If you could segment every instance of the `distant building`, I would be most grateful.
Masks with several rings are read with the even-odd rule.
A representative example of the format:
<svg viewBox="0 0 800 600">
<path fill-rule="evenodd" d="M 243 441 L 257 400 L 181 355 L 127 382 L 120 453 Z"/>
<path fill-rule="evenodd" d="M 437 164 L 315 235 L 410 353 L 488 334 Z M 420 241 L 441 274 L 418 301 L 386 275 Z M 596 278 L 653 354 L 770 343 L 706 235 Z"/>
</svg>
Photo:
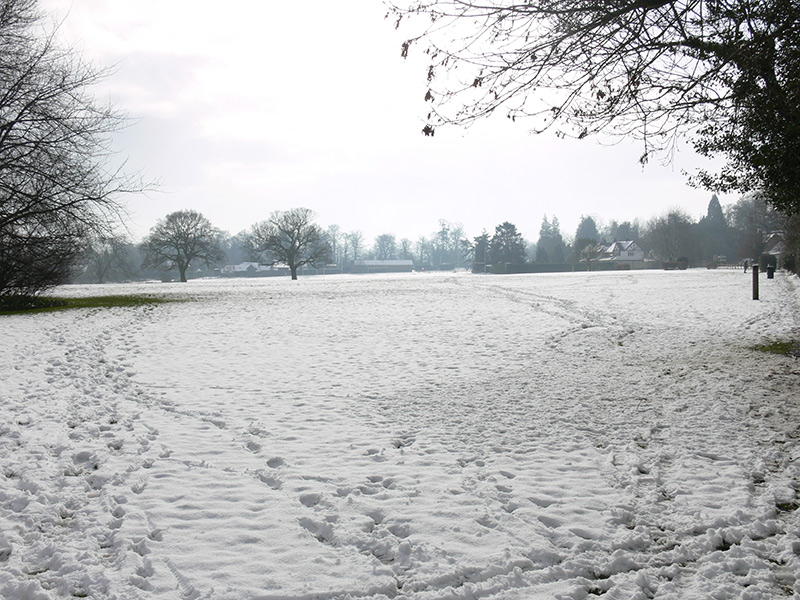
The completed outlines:
<svg viewBox="0 0 800 600">
<path fill-rule="evenodd" d="M 601 262 L 610 262 L 615 264 L 622 268 L 636 266 L 643 265 L 645 258 L 644 251 L 633 241 L 615 241 L 604 248 L 603 252 L 599 260 Z"/>
<path fill-rule="evenodd" d="M 766 241 L 763 253 L 768 255 L 775 256 L 776 263 L 778 268 L 783 268 L 783 258 L 786 250 L 785 247 L 785 242 L 783 233 L 779 232 L 773 232 L 768 237 Z"/>
<path fill-rule="evenodd" d="M 413 260 L 358 260 L 353 263 L 351 270 L 352 273 L 388 273 L 409 272 L 413 271 Z"/>
<path fill-rule="evenodd" d="M 220 275 L 224 277 L 259 277 L 289 275 L 289 268 L 284 265 L 261 265 L 256 262 L 244 262 L 237 265 L 226 265 L 220 269 Z"/>
</svg>

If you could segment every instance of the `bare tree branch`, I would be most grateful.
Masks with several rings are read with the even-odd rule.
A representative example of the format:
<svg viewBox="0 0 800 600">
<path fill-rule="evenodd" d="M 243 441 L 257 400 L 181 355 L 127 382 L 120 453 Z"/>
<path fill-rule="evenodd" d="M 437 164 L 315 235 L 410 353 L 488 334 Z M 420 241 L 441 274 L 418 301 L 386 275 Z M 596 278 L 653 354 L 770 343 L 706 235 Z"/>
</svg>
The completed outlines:
<svg viewBox="0 0 800 600">
<path fill-rule="evenodd" d="M 42 39 L 35 27 L 39 20 L 35 0 L 0 0 L 0 295 L 19 294 L 36 294 L 67 280 L 74 262 L 81 254 L 90 235 L 109 235 L 125 212 L 119 200 L 122 194 L 144 190 L 141 181 L 125 175 L 122 169 L 109 171 L 107 167 L 110 158 L 109 135 L 123 125 L 123 119 L 111 106 L 98 105 L 88 90 L 106 76 L 107 72 L 94 70 L 69 49 L 63 50 L 54 43 L 53 34 Z M 58 265 L 37 265 L 48 256 L 58 256 Z"/>
<path fill-rule="evenodd" d="M 536 133 L 553 127 L 559 135 L 581 138 L 598 132 L 637 137 L 644 142 L 643 163 L 654 153 L 665 153 L 669 159 L 679 136 L 689 135 L 702 155 L 727 157 L 728 164 L 719 174 L 700 173 L 692 182 L 723 191 L 763 188 L 774 204 L 786 210 L 800 210 L 800 7 L 795 0 L 666 0 L 529 0 L 523 3 L 506 0 L 410 0 L 402 5 L 389 2 L 390 16 L 417 32 L 401 46 L 403 57 L 420 45 L 428 60 L 426 100 L 432 105 L 423 133 L 430 135 L 445 124 L 467 125 L 500 111 L 513 121 L 524 117 Z"/>
</svg>

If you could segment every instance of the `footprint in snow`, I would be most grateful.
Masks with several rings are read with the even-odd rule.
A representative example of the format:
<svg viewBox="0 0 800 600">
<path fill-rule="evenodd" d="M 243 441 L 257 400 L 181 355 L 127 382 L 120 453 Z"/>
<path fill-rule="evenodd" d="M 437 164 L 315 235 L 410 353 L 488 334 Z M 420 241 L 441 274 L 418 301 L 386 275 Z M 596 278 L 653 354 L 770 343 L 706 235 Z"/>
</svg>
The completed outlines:
<svg viewBox="0 0 800 600">
<path fill-rule="evenodd" d="M 220 429 L 225 429 L 227 424 L 223 419 L 210 416 L 203 418 L 203 420 L 211 424 Z"/>
<path fill-rule="evenodd" d="M 485 515 L 475 520 L 478 524 L 490 529 L 494 529 L 498 526 L 498 522 L 495 519 L 488 515 Z"/>
<path fill-rule="evenodd" d="M 366 450 L 366 455 L 371 457 L 374 461 L 378 462 L 382 462 L 387 460 L 380 449 L 376 448 L 370 448 Z"/>
<path fill-rule="evenodd" d="M 254 424 L 250 423 L 247 430 L 251 435 L 264 438 L 268 436 L 267 430 L 263 427 L 259 425 Z"/>
<path fill-rule="evenodd" d="M 163 529 L 156 526 L 154 524 L 149 516 L 150 515 L 145 515 L 145 520 L 147 527 L 147 537 L 152 541 L 159 542 L 163 541 Z"/>
<path fill-rule="evenodd" d="M 524 506 L 518 502 L 510 501 L 503 505 L 502 504 L 502 509 L 508 513 L 512 513 L 516 510 Z"/>
<path fill-rule="evenodd" d="M 315 521 L 309 518 L 304 517 L 299 520 L 299 524 L 304 528 L 319 541 L 323 543 L 334 544 L 333 526 L 329 523 Z"/>
<path fill-rule="evenodd" d="M 152 576 L 155 572 L 151 561 L 147 558 L 143 557 L 141 565 L 136 569 L 136 575 L 142 578 L 147 578 Z"/>
<path fill-rule="evenodd" d="M 155 589 L 151 583 L 148 580 L 137 575 L 131 575 L 129 579 L 130 583 L 137 588 L 143 590 L 141 591 L 150 592 Z"/>
<path fill-rule="evenodd" d="M 549 528 L 554 529 L 560 527 L 563 523 L 558 519 L 554 518 L 544 515 L 540 515 L 536 518 L 544 525 Z"/>
<path fill-rule="evenodd" d="M 321 500 L 321 495 L 318 493 L 308 493 L 300 495 L 299 500 L 304 506 L 308 507 L 312 507 L 317 505 Z"/>
<path fill-rule="evenodd" d="M 395 448 L 400 449 L 407 447 L 411 445 L 416 441 L 416 437 L 409 433 L 404 433 L 399 435 L 391 442 Z"/>
<path fill-rule="evenodd" d="M 143 557 L 151 552 L 147 544 L 148 537 L 142 537 L 138 539 L 134 538 L 130 543 L 130 548 L 136 553 Z"/>
<path fill-rule="evenodd" d="M 283 466 L 285 463 L 284 459 L 280 457 L 274 457 L 267 460 L 267 465 L 271 468 L 277 468 Z"/>
<path fill-rule="evenodd" d="M 257 471 L 256 474 L 257 478 L 262 482 L 266 484 L 273 489 L 276 490 L 280 488 L 282 484 L 281 480 L 273 476 L 262 471 Z"/>
<path fill-rule="evenodd" d="M 140 476 L 131 486 L 131 491 L 136 494 L 141 494 L 147 486 L 148 478 L 145 476 Z"/>
</svg>

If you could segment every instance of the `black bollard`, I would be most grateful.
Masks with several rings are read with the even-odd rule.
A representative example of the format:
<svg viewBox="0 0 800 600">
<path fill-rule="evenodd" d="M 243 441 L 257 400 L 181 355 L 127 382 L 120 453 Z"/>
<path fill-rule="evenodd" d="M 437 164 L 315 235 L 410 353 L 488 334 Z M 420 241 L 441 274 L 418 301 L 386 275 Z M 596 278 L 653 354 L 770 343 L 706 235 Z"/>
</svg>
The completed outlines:
<svg viewBox="0 0 800 600">
<path fill-rule="evenodd" d="M 753 300 L 759 300 L 759 284 L 758 279 L 759 267 L 756 263 L 752 267 L 753 281 L 752 285 L 753 293 Z"/>
</svg>

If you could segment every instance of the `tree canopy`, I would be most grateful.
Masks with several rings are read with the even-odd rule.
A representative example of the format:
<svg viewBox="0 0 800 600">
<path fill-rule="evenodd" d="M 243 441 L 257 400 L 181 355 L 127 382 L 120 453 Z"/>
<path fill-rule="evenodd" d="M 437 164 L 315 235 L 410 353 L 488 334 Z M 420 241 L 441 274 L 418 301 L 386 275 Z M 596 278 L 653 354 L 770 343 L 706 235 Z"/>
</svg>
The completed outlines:
<svg viewBox="0 0 800 600">
<path fill-rule="evenodd" d="M 157 223 L 142 243 L 145 255 L 144 265 L 156 268 L 178 268 L 181 283 L 187 281 L 186 273 L 192 263 L 201 262 L 209 266 L 225 257 L 221 247 L 221 232 L 202 214 L 193 210 L 184 210 L 171 213 Z"/>
<path fill-rule="evenodd" d="M 562 263 L 565 259 L 566 245 L 560 230 L 560 225 L 558 219 L 554 216 L 552 221 L 548 221 L 547 216 L 544 215 L 536 248 L 536 261 L 541 262 Z"/>
<path fill-rule="evenodd" d="M 34 295 L 68 280 L 74 263 L 82 254 L 91 236 L 110 234 L 122 210 L 117 198 L 121 192 L 138 190 L 142 187 L 116 170 L 108 169 L 108 136 L 121 125 L 121 117 L 109 107 L 98 104 L 88 90 L 105 76 L 87 64 L 72 50 L 58 48 L 51 36 L 43 35 L 36 0 L 0 0 L 0 296 L 20 294 Z"/>
<path fill-rule="evenodd" d="M 284 263 L 289 267 L 292 279 L 296 281 L 298 269 L 307 264 L 314 265 L 327 263 L 330 256 L 330 246 L 322 228 L 314 222 L 315 213 L 307 208 L 296 208 L 286 211 L 277 211 L 271 214 L 269 219 L 253 226 L 250 235 L 250 244 L 254 256 L 271 263 Z"/>
<path fill-rule="evenodd" d="M 517 230 L 515 225 L 509 222 L 505 222 L 495 227 L 495 232 L 489 243 L 489 249 L 492 263 L 505 263 L 512 264 L 525 262 L 525 255 L 526 245 L 521 235 Z"/>
<path fill-rule="evenodd" d="M 526 117 L 534 132 L 556 127 L 558 134 L 581 138 L 598 131 L 639 137 L 643 142 L 642 163 L 654 152 L 674 150 L 676 141 L 687 133 L 700 155 L 721 157 L 727 162 L 718 172 L 696 172 L 691 182 L 719 192 L 762 190 L 774 205 L 790 212 L 800 210 L 800 3 L 792 0 L 626 0 L 619 2 L 588 0 L 484 0 L 411 0 L 390 10 L 398 26 L 410 19 L 414 34 L 402 46 L 403 57 L 421 44 L 428 58 L 426 100 L 432 103 L 424 133 L 432 135 L 438 126 L 450 123 L 465 125 L 501 109 L 511 120 Z"/>
<path fill-rule="evenodd" d="M 582 216 L 575 235 L 575 240 L 589 240 L 595 242 L 600 238 L 595 220 L 590 216 Z"/>
</svg>

